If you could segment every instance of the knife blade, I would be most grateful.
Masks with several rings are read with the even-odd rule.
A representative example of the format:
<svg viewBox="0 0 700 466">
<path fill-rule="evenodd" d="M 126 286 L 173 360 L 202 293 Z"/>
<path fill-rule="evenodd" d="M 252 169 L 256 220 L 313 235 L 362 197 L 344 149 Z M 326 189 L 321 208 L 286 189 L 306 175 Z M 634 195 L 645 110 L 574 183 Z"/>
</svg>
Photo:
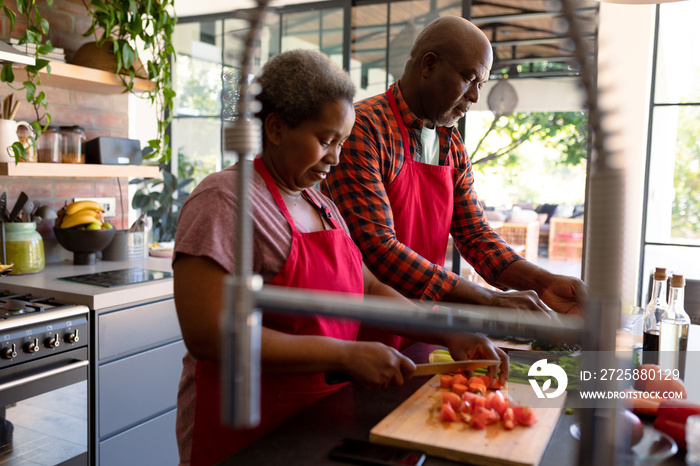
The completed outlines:
<svg viewBox="0 0 700 466">
<path fill-rule="evenodd" d="M 428 363 L 416 364 L 416 369 L 412 375 L 414 377 L 468 370 L 501 364 L 499 360 L 461 360 L 463 361 L 432 363 Z M 325 373 L 325 382 L 330 385 L 352 381 L 352 377 L 347 373 L 343 372 Z"/>
<path fill-rule="evenodd" d="M 500 360 L 462 360 L 462 361 L 434 363 L 416 364 L 416 370 L 413 374 L 413 376 L 419 376 L 430 375 L 460 371 L 471 370 L 484 367 L 492 366 L 500 364 Z"/>
</svg>

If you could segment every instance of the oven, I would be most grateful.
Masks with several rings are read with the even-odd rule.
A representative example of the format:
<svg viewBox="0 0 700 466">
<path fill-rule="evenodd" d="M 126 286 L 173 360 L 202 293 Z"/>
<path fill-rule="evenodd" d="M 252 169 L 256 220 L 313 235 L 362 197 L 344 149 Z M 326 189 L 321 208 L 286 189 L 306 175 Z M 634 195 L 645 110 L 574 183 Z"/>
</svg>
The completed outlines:
<svg viewBox="0 0 700 466">
<path fill-rule="evenodd" d="M 89 420 L 88 371 L 89 310 L 86 306 L 61 304 L 50 298 L 36 298 L 28 294 L 18 295 L 0 291 L 0 465 L 28 464 L 35 465 L 88 465 Z"/>
</svg>

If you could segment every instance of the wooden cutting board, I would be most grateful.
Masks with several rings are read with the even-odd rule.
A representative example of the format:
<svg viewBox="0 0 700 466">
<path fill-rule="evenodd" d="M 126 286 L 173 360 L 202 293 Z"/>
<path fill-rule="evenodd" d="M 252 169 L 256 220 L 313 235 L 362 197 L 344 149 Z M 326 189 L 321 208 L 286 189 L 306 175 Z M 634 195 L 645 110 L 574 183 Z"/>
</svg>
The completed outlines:
<svg viewBox="0 0 700 466">
<path fill-rule="evenodd" d="M 370 432 L 370 442 L 405 447 L 420 450 L 430 455 L 456 461 L 480 465 L 536 465 L 540 462 L 561 413 L 566 398 L 565 394 L 555 399 L 546 399 L 547 407 L 534 408 L 538 423 L 529 427 L 518 426 L 510 431 L 503 429 L 502 422 L 488 426 L 483 430 L 474 429 L 463 423 L 448 423 L 439 421 L 442 393 L 446 389 L 439 389 L 439 374 L 432 378 L 373 428 Z M 532 392 L 532 399 L 515 399 L 521 405 L 536 406 L 538 402 L 533 390 L 518 390 L 519 394 Z"/>
</svg>

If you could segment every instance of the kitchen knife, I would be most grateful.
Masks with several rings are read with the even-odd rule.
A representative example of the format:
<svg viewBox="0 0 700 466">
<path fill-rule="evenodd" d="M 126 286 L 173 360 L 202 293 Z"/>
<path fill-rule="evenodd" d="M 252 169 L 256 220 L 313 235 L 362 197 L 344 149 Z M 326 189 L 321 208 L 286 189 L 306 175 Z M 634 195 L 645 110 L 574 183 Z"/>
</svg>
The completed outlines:
<svg viewBox="0 0 700 466">
<path fill-rule="evenodd" d="M 28 196 L 25 192 L 21 192 L 16 203 L 11 212 L 9 218 L 8 222 L 14 222 L 20 212 L 23 208 L 25 204 L 28 200 Z"/>
<path fill-rule="evenodd" d="M 471 370 L 484 367 L 492 366 L 500 364 L 501 360 L 461 360 L 463 361 L 447 362 L 416 364 L 416 370 L 412 375 L 413 377 L 460 371 Z M 349 374 L 344 372 L 337 372 L 333 373 L 325 373 L 325 379 L 326 383 L 331 385 L 354 380 Z"/>
</svg>

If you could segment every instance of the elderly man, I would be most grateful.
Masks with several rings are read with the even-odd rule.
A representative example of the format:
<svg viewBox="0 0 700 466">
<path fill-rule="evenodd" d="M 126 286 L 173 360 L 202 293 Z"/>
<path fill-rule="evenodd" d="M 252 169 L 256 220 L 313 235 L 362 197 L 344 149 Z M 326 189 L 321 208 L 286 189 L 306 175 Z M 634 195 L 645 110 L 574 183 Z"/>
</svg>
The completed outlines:
<svg viewBox="0 0 700 466">
<path fill-rule="evenodd" d="M 473 24 L 460 17 L 448 16 L 435 19 L 421 31 L 413 46 L 402 77 L 384 93 L 356 103 L 356 122 L 350 137 L 343 146 L 341 160 L 328 177 L 325 188 L 339 207 L 368 267 L 381 280 L 412 299 L 469 303 L 546 312 L 546 304 L 559 313 L 578 313 L 587 293 L 585 284 L 577 278 L 555 275 L 527 261 L 510 248 L 490 227 L 485 219 L 474 189 L 471 163 L 455 124 L 479 98 L 481 88 L 488 79 L 493 59 L 492 48 L 486 36 Z M 509 292 L 485 289 L 443 268 L 449 233 L 462 254 L 487 281 L 502 289 L 522 290 Z"/>
</svg>

